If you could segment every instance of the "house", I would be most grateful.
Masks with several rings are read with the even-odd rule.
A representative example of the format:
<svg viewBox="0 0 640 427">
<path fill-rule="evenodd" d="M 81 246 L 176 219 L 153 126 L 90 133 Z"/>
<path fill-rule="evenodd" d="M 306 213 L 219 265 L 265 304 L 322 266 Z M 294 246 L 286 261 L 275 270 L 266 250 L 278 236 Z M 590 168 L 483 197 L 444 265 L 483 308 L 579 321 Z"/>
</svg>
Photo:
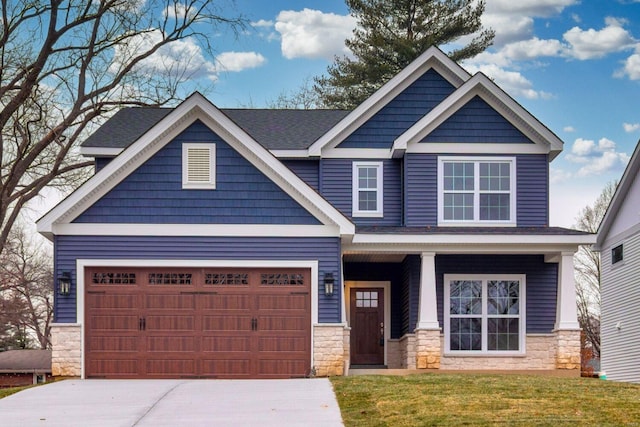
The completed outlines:
<svg viewBox="0 0 640 427">
<path fill-rule="evenodd" d="M 0 352 L 0 388 L 9 387 L 17 387 L 44 383 L 51 380 L 52 353 L 51 350 L 28 350 L 11 350 Z"/>
<path fill-rule="evenodd" d="M 54 242 L 58 290 L 52 334 L 54 375 L 117 378 L 267 378 L 340 375 L 357 366 L 417 369 L 551 370 L 579 375 L 580 349 L 572 259 L 580 244 L 593 244 L 595 235 L 549 226 L 549 164 L 562 150 L 562 141 L 483 74 L 470 75 L 436 48 L 431 48 L 353 111 L 294 111 L 219 109 L 197 92 L 173 109 L 125 108 L 83 143 L 82 154 L 95 158 L 96 174 L 37 222 L 39 231 Z"/>
<path fill-rule="evenodd" d="M 638 321 L 640 314 L 640 182 L 638 177 L 640 170 L 640 142 L 634 152 L 618 185 L 599 228 L 594 249 L 600 252 L 601 280 L 600 288 L 601 292 L 601 369 L 605 372 L 608 379 L 640 383 L 640 325 Z"/>
</svg>

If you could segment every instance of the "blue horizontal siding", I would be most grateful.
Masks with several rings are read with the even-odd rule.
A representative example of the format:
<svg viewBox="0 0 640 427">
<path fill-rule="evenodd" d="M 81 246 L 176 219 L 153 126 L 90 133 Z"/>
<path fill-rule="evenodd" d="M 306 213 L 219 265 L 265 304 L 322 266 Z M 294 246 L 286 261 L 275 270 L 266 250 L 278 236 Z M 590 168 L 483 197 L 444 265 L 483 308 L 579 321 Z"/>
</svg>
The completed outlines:
<svg viewBox="0 0 640 427">
<path fill-rule="evenodd" d="M 521 227 L 549 226 L 549 164 L 547 155 L 518 155 L 516 159 L 517 169 L 517 225 Z"/>
<path fill-rule="evenodd" d="M 422 142 L 430 142 L 445 143 L 450 142 L 457 143 L 534 143 L 481 98 L 476 96 L 425 137 Z"/>
<path fill-rule="evenodd" d="M 353 184 L 352 180 L 353 164 L 358 159 L 322 159 L 320 163 L 320 193 L 335 207 L 345 215 L 351 218 L 356 225 L 363 226 L 400 226 L 402 219 L 402 202 L 401 177 L 402 173 L 401 160 L 393 159 L 383 161 L 383 218 L 371 218 L 357 217 L 353 218 L 352 213 L 352 195 Z M 361 161 L 372 161 L 370 159 Z"/>
<path fill-rule="evenodd" d="M 319 161 L 315 160 L 295 160 L 283 159 L 282 162 L 284 164 L 290 169 L 300 178 L 315 190 L 319 190 Z"/>
<path fill-rule="evenodd" d="M 405 188 L 404 208 L 405 216 L 405 225 L 409 227 L 420 226 L 437 226 L 437 155 L 431 154 L 417 154 L 407 153 L 405 156 L 404 176 Z"/>
<path fill-rule="evenodd" d="M 402 303 L 402 334 L 413 333 L 417 324 L 419 309 L 419 301 L 421 274 L 421 258 L 417 255 L 408 255 L 403 261 L 403 280 Z"/>
<path fill-rule="evenodd" d="M 56 278 L 61 271 L 72 271 L 72 294 L 67 297 L 56 296 L 55 311 L 55 319 L 56 323 L 76 322 L 76 259 L 159 259 L 218 260 L 317 260 L 319 264 L 319 272 L 320 278 L 324 277 L 324 273 L 331 272 L 336 279 L 336 289 L 341 289 L 341 267 L 340 238 L 272 237 L 171 237 L 146 236 L 142 237 L 122 236 L 56 236 L 54 242 Z M 341 322 L 341 292 L 336 292 L 332 298 L 325 297 L 321 284 L 318 290 L 318 310 L 320 322 L 329 323 Z"/>
<path fill-rule="evenodd" d="M 526 274 L 526 333 L 550 333 L 554 329 L 556 314 L 558 267 L 558 263 L 544 263 L 544 255 L 436 255 L 436 287 L 438 303 L 438 316 L 439 322 L 443 327 L 444 274 Z"/>
<path fill-rule="evenodd" d="M 221 224 L 321 224 L 318 220 L 201 122 L 197 121 L 168 144 L 78 217 L 74 222 L 86 223 Z M 182 143 L 216 143 L 216 190 L 182 189 Z"/>
<path fill-rule="evenodd" d="M 106 166 L 109 163 L 114 159 L 110 157 L 96 157 L 95 160 L 95 173 L 96 173 Z"/>
<path fill-rule="evenodd" d="M 390 148 L 394 140 L 408 129 L 456 89 L 435 70 L 430 69 L 391 101 L 364 124 L 339 144 L 337 148 Z"/>
</svg>

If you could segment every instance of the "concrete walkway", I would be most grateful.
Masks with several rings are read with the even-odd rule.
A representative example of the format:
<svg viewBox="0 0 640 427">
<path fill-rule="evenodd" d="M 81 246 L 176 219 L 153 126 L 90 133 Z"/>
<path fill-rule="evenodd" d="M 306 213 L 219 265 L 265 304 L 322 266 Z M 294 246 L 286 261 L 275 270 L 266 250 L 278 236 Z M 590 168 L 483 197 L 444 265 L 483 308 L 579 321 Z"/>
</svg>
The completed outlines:
<svg viewBox="0 0 640 427">
<path fill-rule="evenodd" d="M 328 426 L 343 426 L 338 405 L 330 382 L 326 379 L 293 379 L 289 380 L 65 380 L 25 390 L 0 400 L 0 425 L 8 427 L 53 426 L 139 426 L 186 426 L 190 427 L 209 426 Z"/>
</svg>

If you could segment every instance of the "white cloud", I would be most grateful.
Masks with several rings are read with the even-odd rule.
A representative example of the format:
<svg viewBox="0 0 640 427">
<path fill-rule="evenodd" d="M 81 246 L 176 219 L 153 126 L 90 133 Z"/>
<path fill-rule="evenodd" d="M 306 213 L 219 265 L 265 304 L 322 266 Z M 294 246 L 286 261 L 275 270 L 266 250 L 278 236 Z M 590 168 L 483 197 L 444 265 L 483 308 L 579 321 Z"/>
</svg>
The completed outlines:
<svg viewBox="0 0 640 427">
<path fill-rule="evenodd" d="M 267 20 L 261 19 L 255 22 L 251 22 L 250 25 L 257 28 L 270 28 L 274 26 L 274 22 L 270 20 Z"/>
<path fill-rule="evenodd" d="M 570 126 L 565 126 L 563 129 L 563 131 L 570 133 L 575 132 L 575 128 L 574 127 L 569 125 Z"/>
<path fill-rule="evenodd" d="M 556 57 L 561 55 L 565 48 L 560 41 L 552 39 L 543 40 L 536 37 L 527 40 L 511 43 L 505 46 L 499 53 L 509 60 L 529 60 L 541 57 Z"/>
<path fill-rule="evenodd" d="M 510 0 L 487 0 L 486 13 L 495 13 L 508 14 L 516 16 L 526 15 L 540 17 L 549 17 L 557 14 L 563 11 L 567 7 L 579 3 L 579 0 L 520 0 L 516 1 Z"/>
<path fill-rule="evenodd" d="M 606 26 L 600 30 L 596 30 L 592 29 L 584 30 L 578 27 L 574 27 L 564 33 L 563 37 L 570 45 L 569 55 L 577 59 L 582 60 L 601 58 L 610 53 L 628 49 L 632 47 L 635 41 L 629 32 L 621 27 L 626 21 L 610 17 L 605 19 Z"/>
<path fill-rule="evenodd" d="M 482 72 L 495 81 L 497 85 L 514 97 L 522 96 L 529 99 L 547 99 L 553 97 L 550 93 L 534 90 L 531 82 L 524 77 L 521 73 L 514 71 L 508 71 L 493 64 L 482 64 L 478 65 L 470 64 L 464 67 L 471 73 Z"/>
<path fill-rule="evenodd" d="M 576 176 L 581 177 L 596 175 L 601 175 L 607 172 L 623 170 L 630 158 L 626 153 L 616 151 L 616 143 L 608 138 L 602 138 L 597 142 L 581 138 L 577 138 L 574 142 L 571 149 L 571 153 L 566 156 L 567 160 L 574 163 L 583 164 L 576 173 Z"/>
<path fill-rule="evenodd" d="M 167 6 L 163 12 L 164 16 L 175 19 L 183 19 L 188 16 L 192 16 L 197 12 L 193 8 L 189 7 L 182 3 L 173 3 L 173 5 Z"/>
<path fill-rule="evenodd" d="M 216 71 L 238 72 L 247 69 L 256 68 L 263 65 L 267 62 L 265 57 L 258 53 L 252 52 L 235 52 L 226 52 L 222 53 L 216 57 Z"/>
<path fill-rule="evenodd" d="M 345 39 L 349 38 L 356 25 L 356 19 L 350 15 L 344 16 L 305 8 L 301 11 L 281 11 L 276 18 L 275 28 L 281 35 L 281 48 L 283 56 L 288 59 L 299 58 L 323 58 L 332 60 L 335 55 L 342 55 L 350 53 L 344 43 Z"/>
<path fill-rule="evenodd" d="M 627 123 L 623 123 L 623 127 L 625 131 L 625 132 L 630 133 L 634 132 L 640 129 L 640 123 L 632 123 L 634 124 Z"/>
<path fill-rule="evenodd" d="M 640 44 L 636 48 L 636 52 L 630 56 L 624 61 L 624 65 L 622 69 L 615 74 L 618 77 L 628 76 L 632 80 L 640 80 Z"/>
</svg>

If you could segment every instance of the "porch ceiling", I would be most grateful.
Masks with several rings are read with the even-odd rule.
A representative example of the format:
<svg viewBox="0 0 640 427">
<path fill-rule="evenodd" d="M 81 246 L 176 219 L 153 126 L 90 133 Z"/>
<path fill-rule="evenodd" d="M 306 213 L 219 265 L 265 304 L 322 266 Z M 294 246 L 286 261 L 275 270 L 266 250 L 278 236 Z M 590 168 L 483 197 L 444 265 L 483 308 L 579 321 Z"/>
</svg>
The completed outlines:
<svg viewBox="0 0 640 427">
<path fill-rule="evenodd" d="M 363 263 L 397 263 L 402 262 L 406 255 L 406 253 L 348 253 L 343 256 L 344 262 Z"/>
</svg>

